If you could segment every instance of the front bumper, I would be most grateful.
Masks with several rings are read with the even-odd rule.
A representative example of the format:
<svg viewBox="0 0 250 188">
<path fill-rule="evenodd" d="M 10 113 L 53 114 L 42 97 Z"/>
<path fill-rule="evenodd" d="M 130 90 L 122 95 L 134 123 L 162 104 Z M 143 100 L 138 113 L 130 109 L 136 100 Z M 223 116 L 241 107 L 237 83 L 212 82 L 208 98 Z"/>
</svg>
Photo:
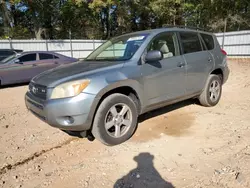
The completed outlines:
<svg viewBox="0 0 250 188">
<path fill-rule="evenodd" d="M 94 112 L 93 108 L 93 104 L 95 104 L 95 95 L 88 94 L 82 93 L 75 97 L 62 99 L 46 100 L 42 100 L 36 97 L 29 92 L 27 92 L 25 96 L 25 103 L 27 108 L 37 117 L 52 126 L 58 128 L 62 130 L 77 131 L 85 131 L 90 129 Z"/>
</svg>

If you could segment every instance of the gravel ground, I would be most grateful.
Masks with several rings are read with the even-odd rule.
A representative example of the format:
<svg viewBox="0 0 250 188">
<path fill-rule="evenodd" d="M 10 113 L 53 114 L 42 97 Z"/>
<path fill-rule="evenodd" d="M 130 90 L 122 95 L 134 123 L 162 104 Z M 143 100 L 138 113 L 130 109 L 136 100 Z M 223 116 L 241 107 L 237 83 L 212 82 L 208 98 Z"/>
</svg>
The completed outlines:
<svg viewBox="0 0 250 188">
<path fill-rule="evenodd" d="M 40 121 L 26 110 L 24 103 L 24 95 L 27 89 L 27 85 L 3 88 L 0 91 L 0 187 L 10 188 L 14 187 L 37 188 L 50 187 L 57 188 L 67 188 L 88 187 L 92 188 L 125 187 L 154 187 L 183 187 L 190 188 L 211 187 L 215 188 L 230 187 L 234 188 L 239 187 L 250 188 L 250 111 L 250 62 L 242 61 L 229 61 L 231 71 L 230 78 L 224 87 L 222 99 L 216 107 L 210 108 L 201 107 L 192 100 L 185 101 L 147 114 L 140 117 L 140 123 L 137 131 L 131 139 L 122 145 L 108 148 L 97 141 L 90 142 L 85 139 L 73 138 L 59 130 L 55 129 Z"/>
</svg>

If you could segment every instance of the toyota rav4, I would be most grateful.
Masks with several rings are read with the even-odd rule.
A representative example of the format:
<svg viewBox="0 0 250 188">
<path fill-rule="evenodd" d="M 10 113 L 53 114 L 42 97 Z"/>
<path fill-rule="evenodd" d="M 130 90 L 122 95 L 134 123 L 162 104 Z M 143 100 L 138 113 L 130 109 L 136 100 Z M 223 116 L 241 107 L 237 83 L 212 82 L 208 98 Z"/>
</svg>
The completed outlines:
<svg viewBox="0 0 250 188">
<path fill-rule="evenodd" d="M 161 107 L 191 98 L 195 98 L 199 99 L 201 105 L 208 107 L 214 106 L 219 102 L 222 92 L 222 85 L 228 80 L 229 70 L 227 64 L 227 55 L 225 51 L 221 49 L 215 35 L 207 32 L 177 27 L 164 28 L 137 32 L 119 36 L 107 41 L 95 50 L 84 60 L 68 65 L 63 65 L 40 74 L 32 79 L 25 97 L 26 106 L 33 114 L 50 125 L 66 132 L 72 135 L 77 134 L 95 138 L 107 145 L 115 145 L 123 143 L 131 137 L 136 129 L 139 115 Z"/>
</svg>

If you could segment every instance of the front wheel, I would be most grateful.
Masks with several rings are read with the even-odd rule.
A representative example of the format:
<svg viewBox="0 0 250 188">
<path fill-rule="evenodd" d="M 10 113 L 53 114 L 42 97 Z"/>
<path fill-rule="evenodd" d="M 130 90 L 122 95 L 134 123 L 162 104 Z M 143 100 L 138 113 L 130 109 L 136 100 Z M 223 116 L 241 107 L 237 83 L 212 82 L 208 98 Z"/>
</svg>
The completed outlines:
<svg viewBox="0 0 250 188">
<path fill-rule="evenodd" d="M 210 75 L 207 82 L 205 87 L 203 91 L 199 97 L 200 104 L 207 107 L 211 107 L 217 105 L 221 97 L 222 91 L 222 82 L 221 78 L 217 75 Z"/>
<path fill-rule="evenodd" d="M 103 100 L 98 109 L 95 116 L 92 129 L 92 133 L 94 137 L 106 145 L 112 146 L 113 145 L 117 145 L 122 143 L 129 139 L 133 134 L 136 128 L 138 115 L 136 106 L 133 100 L 127 96 L 122 94 L 112 94 Z"/>
</svg>

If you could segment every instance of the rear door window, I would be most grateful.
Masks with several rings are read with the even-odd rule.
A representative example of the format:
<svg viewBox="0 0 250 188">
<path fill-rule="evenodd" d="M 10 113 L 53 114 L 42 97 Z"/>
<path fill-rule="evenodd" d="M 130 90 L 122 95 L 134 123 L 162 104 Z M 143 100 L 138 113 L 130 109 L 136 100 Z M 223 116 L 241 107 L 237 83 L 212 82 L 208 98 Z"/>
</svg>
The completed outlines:
<svg viewBox="0 0 250 188">
<path fill-rule="evenodd" d="M 34 53 L 32 54 L 28 54 L 23 56 L 19 58 L 20 62 L 27 62 L 32 61 L 36 61 L 36 54 Z"/>
<path fill-rule="evenodd" d="M 193 53 L 197 52 L 202 51 L 202 46 L 199 38 L 198 33 L 192 32 L 180 32 L 180 37 L 183 49 L 183 52 L 184 54 Z"/>
<path fill-rule="evenodd" d="M 54 56 L 52 54 L 40 53 L 39 52 L 39 56 L 40 60 L 45 60 L 54 59 Z"/>
<path fill-rule="evenodd" d="M 202 34 L 200 34 L 208 50 L 213 50 L 214 48 L 214 40 L 212 36 L 211 35 L 200 33 Z"/>
</svg>

